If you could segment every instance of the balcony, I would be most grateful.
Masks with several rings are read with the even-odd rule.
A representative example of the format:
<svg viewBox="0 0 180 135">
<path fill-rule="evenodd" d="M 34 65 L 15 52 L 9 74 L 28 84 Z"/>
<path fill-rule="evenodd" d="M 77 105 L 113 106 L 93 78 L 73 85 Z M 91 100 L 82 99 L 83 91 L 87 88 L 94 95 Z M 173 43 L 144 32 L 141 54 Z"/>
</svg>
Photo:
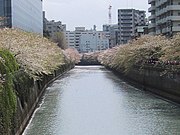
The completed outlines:
<svg viewBox="0 0 180 135">
<path fill-rule="evenodd" d="M 156 34 L 166 34 L 172 32 L 180 32 L 180 26 L 174 26 L 171 28 L 172 27 L 167 27 L 162 29 L 158 29 L 156 30 Z"/>
<path fill-rule="evenodd" d="M 133 21 L 131 20 L 121 20 L 121 24 L 130 24 L 131 22 L 131 25 Z"/>
<path fill-rule="evenodd" d="M 175 32 L 180 32 L 180 26 L 174 26 L 173 28 L 172 26 L 172 31 Z"/>
<path fill-rule="evenodd" d="M 168 17 L 167 17 L 163 19 L 158 20 L 156 21 L 156 25 L 166 23 L 168 21 L 179 21 L 180 20 L 180 16 L 170 16 Z"/>
<path fill-rule="evenodd" d="M 156 32 L 156 34 L 166 34 L 170 32 L 171 32 L 171 28 L 167 27 L 162 29 L 157 29 Z"/>
<path fill-rule="evenodd" d="M 167 17 L 167 20 L 165 21 L 169 20 L 176 21 L 180 21 L 180 16 L 171 16 Z"/>
<path fill-rule="evenodd" d="M 180 11 L 180 5 L 171 5 L 167 7 L 168 12 L 169 11 L 172 10 L 176 10 Z"/>
<path fill-rule="evenodd" d="M 159 16 L 169 11 L 176 10 L 180 11 L 180 5 L 169 5 L 171 6 L 167 6 L 167 7 L 160 10 L 156 12 L 156 16 Z"/>
<path fill-rule="evenodd" d="M 167 12 L 167 8 L 163 8 L 165 9 L 162 9 L 156 12 L 156 16 L 159 16 Z"/>
<path fill-rule="evenodd" d="M 155 23 L 151 23 L 148 25 L 148 29 L 150 29 L 156 27 L 156 24 Z"/>
<path fill-rule="evenodd" d="M 148 17 L 150 21 L 151 20 L 156 18 L 156 16 L 154 15 L 152 15 Z"/>
<path fill-rule="evenodd" d="M 163 4 L 167 2 L 169 0 L 161 0 L 156 2 L 156 7 L 158 7 Z"/>
<path fill-rule="evenodd" d="M 119 31 L 121 31 L 123 35 L 124 32 L 128 33 L 129 31 L 129 33 L 133 32 L 133 29 L 122 29 Z"/>
<path fill-rule="evenodd" d="M 129 33 L 121 33 L 121 37 L 122 36 L 128 37 L 127 36 L 129 37 L 133 34 Z"/>
<path fill-rule="evenodd" d="M 128 25 L 123 25 L 123 24 L 119 27 L 124 28 L 125 27 L 126 29 L 126 27 L 130 28 L 128 27 L 132 28 L 133 27 L 132 23 Z"/>
<path fill-rule="evenodd" d="M 148 12 L 154 11 L 156 8 L 155 6 L 150 6 L 152 7 L 148 8 Z"/>
<path fill-rule="evenodd" d="M 163 18 L 165 19 L 161 19 L 156 21 L 156 25 L 162 24 L 165 23 L 170 19 L 167 18 Z"/>
<path fill-rule="evenodd" d="M 121 12 L 123 11 L 119 12 L 119 14 L 121 17 L 126 15 L 130 15 L 129 16 L 133 14 L 132 10 L 131 12 Z"/>
<path fill-rule="evenodd" d="M 131 16 L 121 16 L 121 19 L 133 19 L 133 17 Z"/>
<path fill-rule="evenodd" d="M 150 3 L 155 2 L 155 0 L 148 0 L 148 4 L 152 4 Z"/>
</svg>

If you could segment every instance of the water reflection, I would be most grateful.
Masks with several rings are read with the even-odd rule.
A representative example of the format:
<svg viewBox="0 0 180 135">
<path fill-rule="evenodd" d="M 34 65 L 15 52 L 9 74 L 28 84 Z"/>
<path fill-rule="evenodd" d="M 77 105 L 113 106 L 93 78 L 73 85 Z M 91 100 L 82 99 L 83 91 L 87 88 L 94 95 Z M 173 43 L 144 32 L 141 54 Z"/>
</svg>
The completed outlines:
<svg viewBox="0 0 180 135">
<path fill-rule="evenodd" d="M 48 88 L 42 106 L 37 111 L 32 121 L 24 134 L 27 135 L 176 135 L 180 134 L 180 108 L 156 97 L 148 93 L 135 88 L 129 85 L 107 70 L 100 66 L 83 67 L 79 66 L 69 72 L 58 80 L 57 80 Z"/>
</svg>

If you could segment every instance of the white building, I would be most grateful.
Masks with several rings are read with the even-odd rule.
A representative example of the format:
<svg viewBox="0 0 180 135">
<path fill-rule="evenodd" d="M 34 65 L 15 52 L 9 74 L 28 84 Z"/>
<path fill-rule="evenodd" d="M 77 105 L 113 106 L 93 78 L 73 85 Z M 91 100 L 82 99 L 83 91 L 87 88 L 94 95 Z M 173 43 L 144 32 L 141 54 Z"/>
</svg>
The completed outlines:
<svg viewBox="0 0 180 135">
<path fill-rule="evenodd" d="M 75 48 L 80 52 L 92 52 L 100 50 L 103 50 L 109 48 L 109 32 L 98 31 L 94 30 L 85 30 L 85 27 L 77 27 L 76 26 L 75 31 L 66 31 L 65 33 L 67 45 L 70 47 Z"/>
<path fill-rule="evenodd" d="M 74 31 L 70 32 L 72 31 L 66 31 L 65 33 L 66 41 L 66 42 L 68 46 L 69 47 L 78 49 L 75 47 L 75 32 Z"/>
<path fill-rule="evenodd" d="M 95 31 L 91 31 L 93 32 L 83 32 L 80 37 L 80 52 L 83 53 L 93 52 L 98 51 L 105 50 L 109 48 L 109 38 L 107 38 L 107 36 L 105 32 Z"/>
<path fill-rule="evenodd" d="M 75 31 L 67 31 L 63 33 L 65 33 L 66 41 L 66 42 L 69 47 L 76 48 L 79 52 L 80 50 L 80 42 L 79 44 L 81 33 L 85 31 L 85 27 L 77 27 L 76 26 Z"/>
<path fill-rule="evenodd" d="M 147 10 L 151 13 L 151 17 L 150 15 L 149 18 L 150 23 L 148 27 L 149 27 L 149 34 L 154 35 L 159 34 L 168 35 L 166 36 L 171 36 L 178 32 L 180 32 L 180 0 L 148 0 L 148 3 L 152 6 Z"/>
</svg>

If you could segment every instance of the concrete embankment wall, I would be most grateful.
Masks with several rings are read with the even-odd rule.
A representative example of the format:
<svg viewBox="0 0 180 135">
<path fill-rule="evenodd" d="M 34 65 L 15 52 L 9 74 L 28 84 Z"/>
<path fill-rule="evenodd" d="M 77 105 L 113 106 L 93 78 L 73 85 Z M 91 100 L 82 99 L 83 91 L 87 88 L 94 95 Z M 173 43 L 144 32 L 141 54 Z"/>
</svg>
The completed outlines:
<svg viewBox="0 0 180 135">
<path fill-rule="evenodd" d="M 102 65 L 97 61 L 92 61 L 80 60 L 82 61 L 77 64 L 78 65 L 83 65 L 81 66 L 92 65 Z"/>
<path fill-rule="evenodd" d="M 149 91 L 167 99 L 174 102 L 179 103 L 180 103 L 180 73 L 176 72 L 177 73 L 169 72 L 165 73 L 167 74 L 161 74 L 165 71 L 164 70 L 160 68 L 150 67 L 146 66 L 148 67 L 141 69 L 139 67 L 135 67 L 128 72 L 129 73 L 123 73 L 122 71 L 118 71 L 113 69 L 111 69 L 125 79 L 129 81 L 135 85 L 145 90 Z"/>
<path fill-rule="evenodd" d="M 13 120 L 12 135 L 18 135 L 22 134 L 23 131 L 27 125 L 40 100 L 42 97 L 43 93 L 44 93 L 47 86 L 64 73 L 69 70 L 73 68 L 75 66 L 72 64 L 66 64 L 62 66 L 58 69 L 59 70 L 54 71 L 54 73 L 50 75 L 42 75 L 41 77 L 42 79 L 41 80 L 33 81 L 27 74 L 22 71 L 17 72 L 15 76 L 16 79 L 14 80 L 15 88 L 18 94 L 17 97 L 17 110 Z"/>
<path fill-rule="evenodd" d="M 89 53 L 85 54 L 82 54 L 82 56 L 79 63 L 77 64 L 80 65 L 101 65 L 101 64 L 98 60 L 98 54 L 100 53 L 96 52 L 98 53 L 91 53 L 87 54 Z"/>
</svg>

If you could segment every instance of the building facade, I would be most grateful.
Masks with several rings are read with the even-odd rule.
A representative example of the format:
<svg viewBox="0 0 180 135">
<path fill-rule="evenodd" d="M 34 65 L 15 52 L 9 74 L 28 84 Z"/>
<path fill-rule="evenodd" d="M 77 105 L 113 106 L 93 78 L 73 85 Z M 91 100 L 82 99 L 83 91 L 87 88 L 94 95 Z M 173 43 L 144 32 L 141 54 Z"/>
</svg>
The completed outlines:
<svg viewBox="0 0 180 135">
<path fill-rule="evenodd" d="M 50 35 L 50 37 L 54 37 L 55 34 L 59 32 L 65 32 L 66 30 L 66 26 L 64 23 L 63 25 L 61 21 L 57 21 L 57 22 L 53 20 L 50 21 L 46 21 L 45 27 L 45 31 L 49 31 L 48 32 Z"/>
<path fill-rule="evenodd" d="M 0 16 L 4 18 L 3 22 L 1 26 L 2 27 L 19 28 L 23 30 L 36 33 L 43 34 L 43 19 L 42 4 L 42 0 L 0 0 Z"/>
<path fill-rule="evenodd" d="M 105 50 L 109 48 L 109 38 L 107 38 L 107 36 L 105 32 L 98 31 L 94 31 L 90 32 L 91 31 L 87 32 L 83 32 L 80 37 L 80 52 L 83 53 L 87 53 L 92 52 Z"/>
<path fill-rule="evenodd" d="M 76 26 L 75 31 L 66 31 L 65 34 L 66 38 L 66 42 L 69 48 L 70 47 L 75 48 L 80 52 L 92 52 L 102 50 L 109 48 L 109 32 L 100 31 L 92 30 L 85 30 L 85 27 L 77 27 Z"/>
<path fill-rule="evenodd" d="M 171 36 L 177 33 L 178 32 L 180 32 L 180 0 L 148 0 L 148 3 L 151 5 L 149 9 L 148 10 L 151 14 L 151 16 L 149 18 L 150 23 L 149 24 L 149 34 L 154 35 L 161 34 L 169 36 Z"/>
<path fill-rule="evenodd" d="M 66 39 L 66 43 L 68 46 L 68 47 L 72 48 L 76 48 L 78 51 L 79 47 L 80 46 L 76 47 L 75 46 L 75 32 L 73 31 L 67 31 L 65 32 L 64 32 Z"/>
<path fill-rule="evenodd" d="M 66 42 L 68 46 L 69 47 L 77 49 L 79 52 L 80 50 L 80 39 L 81 33 L 86 31 L 85 28 L 86 27 L 77 27 L 76 26 L 75 31 L 67 31 L 65 32 Z"/>
<path fill-rule="evenodd" d="M 118 43 L 121 44 L 127 43 L 127 42 L 135 37 L 136 27 L 139 26 L 145 25 L 146 21 L 145 16 L 145 11 L 138 10 L 132 9 L 119 9 L 118 12 L 118 22 L 119 32 L 118 39 Z"/>
<path fill-rule="evenodd" d="M 118 45 L 118 37 L 119 31 L 118 24 L 111 25 L 107 24 L 105 25 L 103 25 L 103 31 L 105 32 L 109 32 L 110 37 L 109 40 L 109 47 L 111 48 L 117 45 Z"/>
</svg>

